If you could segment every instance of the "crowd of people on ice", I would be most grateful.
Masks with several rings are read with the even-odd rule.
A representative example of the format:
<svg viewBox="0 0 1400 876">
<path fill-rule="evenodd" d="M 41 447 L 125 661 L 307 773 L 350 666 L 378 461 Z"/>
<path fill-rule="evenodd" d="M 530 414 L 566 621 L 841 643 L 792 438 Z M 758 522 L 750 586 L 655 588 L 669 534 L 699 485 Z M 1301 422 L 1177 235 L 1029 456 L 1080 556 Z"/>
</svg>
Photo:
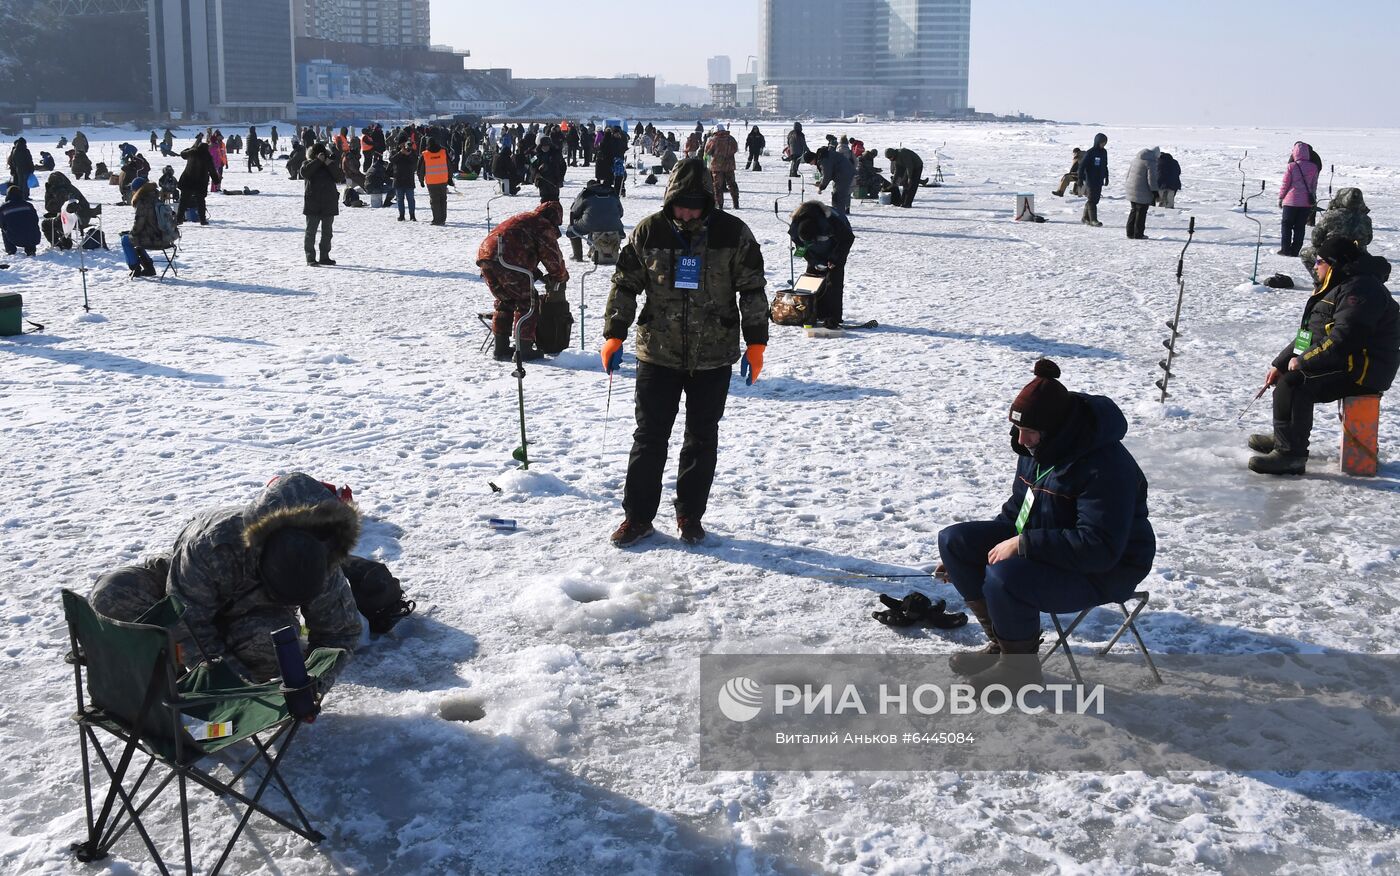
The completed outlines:
<svg viewBox="0 0 1400 876">
<path fill-rule="evenodd" d="M 536 283 L 543 279 L 547 298 L 561 299 L 570 277 L 560 231 L 571 241 L 572 258 L 614 266 L 600 353 L 602 370 L 614 374 L 631 331 L 635 330 L 635 429 L 614 545 L 627 548 L 653 535 L 672 428 L 685 397 L 685 423 L 674 502 L 677 531 L 688 545 L 706 541 L 703 523 L 718 462 L 719 432 L 735 364 L 748 384 L 759 380 L 769 339 L 770 311 L 761 246 L 739 214 L 738 155 L 746 153 L 745 171 L 761 172 L 769 141 L 755 124 L 740 143 L 723 123 L 678 134 L 638 123 L 635 128 L 564 121 L 553 125 L 443 123 L 302 128 L 279 155 L 278 129 L 228 139 L 212 128 L 176 153 L 173 132 L 150 136 L 151 151 L 186 161 L 179 175 L 168 165 L 157 180 L 137 148 L 122 143 L 119 171 L 90 162 L 88 139 L 78 132 L 66 154 L 75 178 L 108 175 L 132 209 L 133 275 L 153 274 L 149 251 L 173 245 L 182 222 L 208 223 L 208 193 L 240 194 L 228 187 L 229 154 L 245 151 L 250 172 L 277 161 L 303 186 L 307 266 L 330 266 L 335 219 L 342 207 L 397 208 L 399 221 L 416 222 L 416 188 L 426 188 L 433 225 L 447 223 L 448 190 L 463 181 L 492 180 L 504 196 L 533 184 L 541 203 L 498 224 L 480 245 L 476 261 L 494 298 L 494 358 L 519 363 L 546 354 Z M 989 637 L 984 650 L 957 658 L 953 667 L 980 685 L 1025 683 L 1039 677 L 1038 664 L 1000 660 L 1038 650 L 1041 615 L 1123 600 L 1149 573 L 1156 552 L 1145 477 L 1123 442 L 1128 424 L 1114 400 L 1068 390 L 1057 364 L 1043 359 L 1007 411 L 1018 469 L 1012 494 L 993 521 L 957 523 L 940 533 L 940 574 L 956 588 Z M 194 608 L 188 624 L 204 654 L 223 655 L 258 678 L 276 672 L 266 651 L 268 624 L 284 625 L 286 611 L 299 606 L 315 642 L 353 649 L 350 584 L 343 573 L 358 521 L 344 497 L 303 474 L 274 481 L 247 509 L 197 518 L 163 564 L 122 570 L 101 580 L 93 602 L 112 615 L 131 619 L 168 591 Z M 1298 142 L 1288 156 L 1277 201 L 1282 210 L 1280 254 L 1302 258 L 1312 282 L 1295 338 L 1269 363 L 1264 384 L 1273 388 L 1273 433 L 1250 436 L 1251 470 L 1269 474 L 1304 473 L 1315 404 L 1388 390 L 1400 364 L 1400 312 L 1385 285 L 1391 265 L 1368 251 L 1373 231 L 1361 190 L 1343 187 L 1323 211 L 1316 195 L 1321 162 L 1310 144 Z M 926 180 L 922 156 L 907 148 L 887 147 L 888 176 L 875 166 L 876 150 L 851 137 L 828 135 L 815 151 L 798 122 L 785 134 L 782 158 L 793 176 L 808 164 L 831 201 L 809 200 L 790 214 L 790 239 L 818 282 L 811 322 L 834 330 L 843 326 L 843 274 L 856 239 L 848 216 L 853 197 L 878 198 L 907 210 Z M 1126 169 L 1127 237 L 1142 241 L 1149 207 L 1173 208 L 1182 185 L 1181 165 L 1158 148 L 1143 148 Z M 9 154 L 10 178 L 0 216 L 6 252 L 36 251 L 40 221 L 29 199 L 40 165 L 20 137 Z M 1077 149 L 1054 194 L 1084 196 L 1082 222 L 1098 228 L 1100 198 L 1109 181 L 1108 137 L 1099 133 L 1087 149 Z M 45 184 L 44 222 L 69 212 L 85 227 L 98 214 L 64 173 L 51 169 Z M 622 201 L 630 184 L 656 184 L 667 176 L 662 204 L 625 235 Z M 593 173 L 566 213 L 560 198 L 569 168 L 582 166 Z M 222 569 L 205 555 L 236 543 L 240 561 Z"/>
</svg>

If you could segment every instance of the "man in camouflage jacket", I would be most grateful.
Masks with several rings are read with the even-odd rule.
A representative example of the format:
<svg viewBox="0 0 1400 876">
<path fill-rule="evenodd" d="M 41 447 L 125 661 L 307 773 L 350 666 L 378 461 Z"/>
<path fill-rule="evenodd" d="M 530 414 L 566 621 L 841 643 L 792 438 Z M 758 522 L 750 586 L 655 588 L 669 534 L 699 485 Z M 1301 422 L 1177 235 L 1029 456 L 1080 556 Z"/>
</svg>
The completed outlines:
<svg viewBox="0 0 1400 876">
<path fill-rule="evenodd" d="M 519 321 L 522 358 L 540 358 L 543 354 L 534 346 L 536 318 L 523 319 L 530 310 L 533 279 L 546 278 L 551 290 L 565 288 L 570 277 L 558 241 L 563 220 L 563 207 L 558 201 L 547 201 L 532 211 L 511 216 L 489 234 L 479 248 L 477 264 L 495 300 L 495 309 L 492 326 L 495 343 L 494 357 L 501 361 L 511 359 L 514 352 L 510 344 L 514 325 Z"/>
<path fill-rule="evenodd" d="M 171 555 L 154 558 L 141 566 L 123 568 L 103 576 L 95 586 L 90 600 L 95 610 L 113 619 L 133 621 L 169 592 L 186 605 L 177 640 L 185 666 L 218 659 L 250 681 L 265 681 L 281 674 L 269 634 L 283 627 L 306 628 L 308 649 L 322 647 L 355 650 L 361 634 L 361 616 L 341 566 L 359 537 L 359 512 L 309 475 L 295 473 L 276 478 L 248 505 L 215 509 L 199 514 L 180 532 Z M 286 544 L 312 546 L 288 563 L 278 548 Z M 299 581 L 287 585 L 277 571 L 290 568 L 303 572 Z"/>
<path fill-rule="evenodd" d="M 617 366 L 629 327 L 637 322 L 636 432 L 629 461 L 623 504 L 626 518 L 611 539 L 623 548 L 652 533 L 652 521 L 658 509 L 670 435 L 683 393 L 686 397 L 685 441 L 680 454 L 675 505 L 682 540 L 695 544 L 705 537 L 700 521 L 705 512 L 717 462 L 718 424 L 723 414 L 734 363 L 744 359 L 742 370 L 750 384 L 758 379 L 768 338 L 768 314 L 762 253 L 750 229 L 735 215 L 716 210 L 710 176 L 700 159 L 680 161 L 671 175 L 661 210 L 641 220 L 620 256 L 605 313 L 603 365 L 611 373 Z M 647 299 L 638 314 L 638 298 L 644 293 Z M 740 335 L 748 346 L 741 358 Z"/>
<path fill-rule="evenodd" d="M 722 210 L 726 190 L 732 194 L 733 205 L 737 210 L 739 194 L 735 173 L 736 169 L 736 156 L 740 147 L 725 125 L 721 123 L 716 131 L 704 148 L 704 152 L 710 159 L 710 169 L 717 207 Z"/>
</svg>

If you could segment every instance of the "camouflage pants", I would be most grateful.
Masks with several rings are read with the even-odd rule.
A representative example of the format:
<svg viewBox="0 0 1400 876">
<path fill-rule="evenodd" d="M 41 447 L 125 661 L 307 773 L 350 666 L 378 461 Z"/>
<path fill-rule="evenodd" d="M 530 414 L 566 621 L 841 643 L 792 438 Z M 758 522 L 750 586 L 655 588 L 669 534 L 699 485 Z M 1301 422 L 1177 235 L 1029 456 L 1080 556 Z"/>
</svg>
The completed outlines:
<svg viewBox="0 0 1400 876">
<path fill-rule="evenodd" d="M 713 169 L 711 173 L 717 208 L 723 209 L 724 195 L 727 189 L 732 194 L 733 206 L 738 207 L 739 192 L 734 170 L 722 171 Z"/>
<path fill-rule="evenodd" d="M 536 318 L 523 319 L 530 308 L 533 285 L 525 275 L 487 262 L 480 266 L 482 275 L 494 298 L 495 308 L 492 324 L 492 332 L 496 335 L 512 335 L 515 324 L 519 322 L 521 342 L 534 342 Z"/>
</svg>

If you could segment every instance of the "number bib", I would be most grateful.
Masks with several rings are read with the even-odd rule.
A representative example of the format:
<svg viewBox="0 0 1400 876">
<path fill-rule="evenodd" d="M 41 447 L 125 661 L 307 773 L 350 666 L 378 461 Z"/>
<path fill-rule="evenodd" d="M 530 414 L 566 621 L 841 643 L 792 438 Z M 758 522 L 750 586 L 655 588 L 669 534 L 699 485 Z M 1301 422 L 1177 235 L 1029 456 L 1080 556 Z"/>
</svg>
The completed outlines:
<svg viewBox="0 0 1400 876">
<path fill-rule="evenodd" d="M 1300 329 L 1295 337 L 1294 350 L 1295 355 L 1302 355 L 1310 348 L 1312 336 L 1312 331 L 1305 329 Z"/>
<path fill-rule="evenodd" d="M 678 289 L 688 289 L 692 290 L 699 289 L 701 269 L 701 258 L 697 256 L 680 256 L 675 267 L 674 287 Z"/>
</svg>

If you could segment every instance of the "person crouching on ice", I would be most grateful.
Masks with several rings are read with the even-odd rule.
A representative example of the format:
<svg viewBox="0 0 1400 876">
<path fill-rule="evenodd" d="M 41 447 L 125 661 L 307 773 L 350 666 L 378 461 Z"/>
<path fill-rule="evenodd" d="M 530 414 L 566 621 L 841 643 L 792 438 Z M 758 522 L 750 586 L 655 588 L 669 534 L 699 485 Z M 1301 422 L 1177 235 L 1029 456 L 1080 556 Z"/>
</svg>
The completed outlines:
<svg viewBox="0 0 1400 876">
<path fill-rule="evenodd" d="M 1127 422 L 1118 406 L 1107 397 L 1068 392 L 1059 381 L 1060 368 L 1044 358 L 1034 365 L 1034 378 L 1019 392 L 1010 409 L 1012 449 L 1020 456 L 1012 493 L 995 520 L 957 523 L 939 532 L 940 564 L 935 574 L 951 582 L 982 626 L 989 641 L 982 650 L 954 655 L 949 664 L 955 673 L 969 676 L 976 689 L 1002 683 L 1012 690 L 1042 681 L 1038 659 L 1041 612 L 1073 613 L 1095 605 L 1125 601 L 1150 571 L 1155 554 L 1156 538 L 1148 518 L 1146 480 L 1131 453 L 1122 444 Z"/>
</svg>

